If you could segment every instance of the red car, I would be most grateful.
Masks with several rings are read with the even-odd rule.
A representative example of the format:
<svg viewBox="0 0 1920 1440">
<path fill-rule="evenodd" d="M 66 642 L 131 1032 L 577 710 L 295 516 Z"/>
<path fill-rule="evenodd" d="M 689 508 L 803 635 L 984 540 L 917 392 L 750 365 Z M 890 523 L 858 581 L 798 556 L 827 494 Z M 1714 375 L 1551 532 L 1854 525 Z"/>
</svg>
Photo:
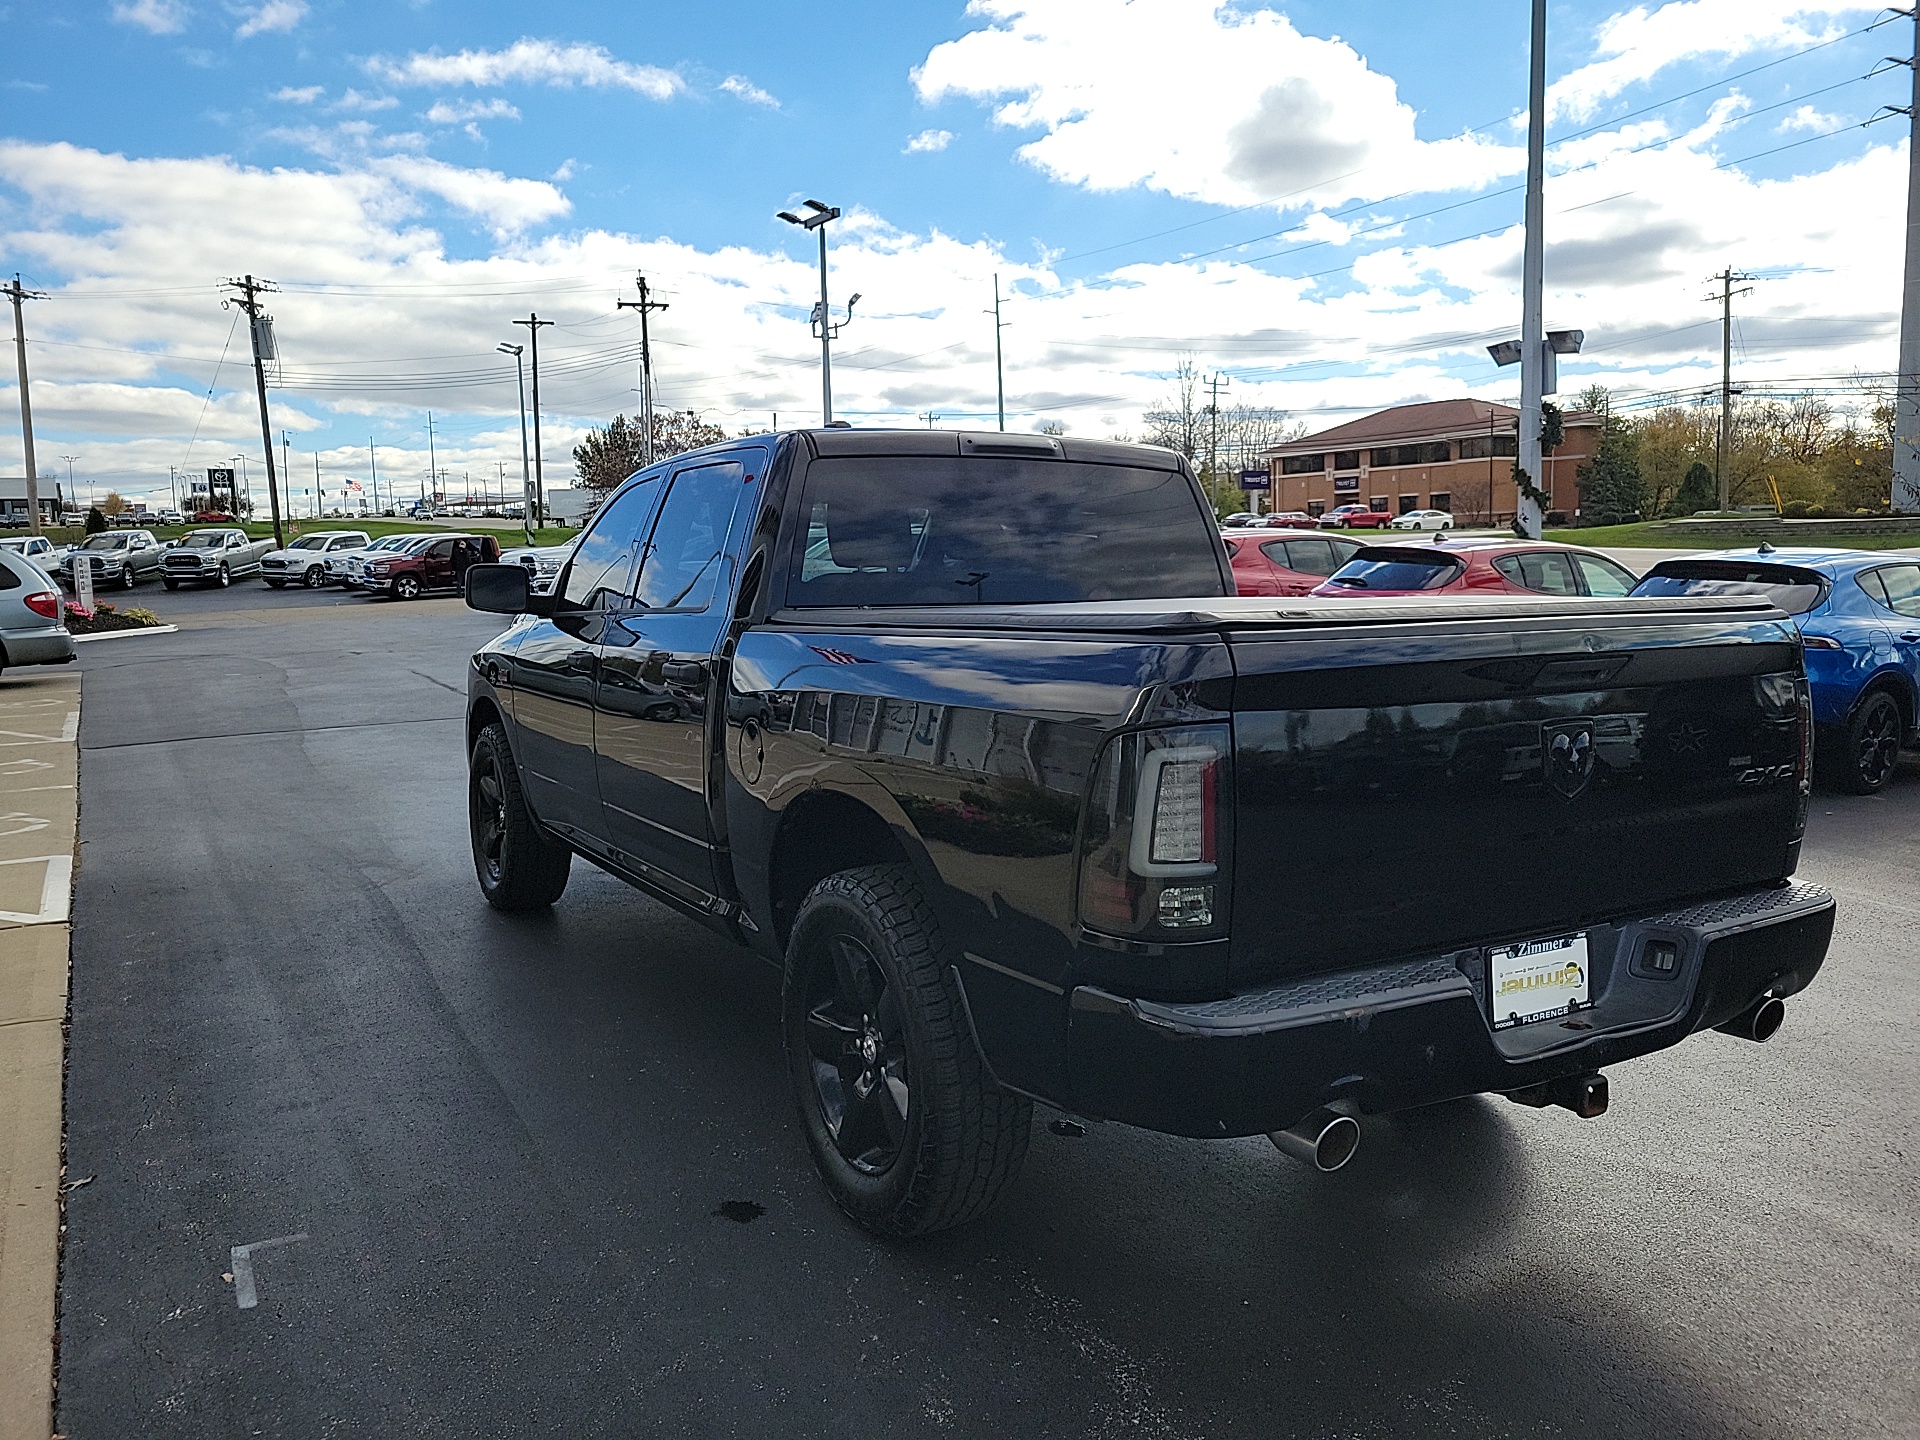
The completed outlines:
<svg viewBox="0 0 1920 1440">
<path fill-rule="evenodd" d="M 1389 512 L 1373 510 L 1364 505 L 1349 503 L 1337 507 L 1321 516 L 1319 523 L 1320 528 L 1386 528 L 1394 517 Z"/>
<path fill-rule="evenodd" d="M 410 600 L 435 590 L 463 594 L 466 570 L 474 563 L 496 563 L 501 556 L 497 542 L 491 535 L 454 534 L 423 537 L 399 551 L 372 553 L 361 568 L 358 585 L 370 594 L 386 594 L 396 599 Z"/>
<path fill-rule="evenodd" d="M 1342 537 L 1316 536 L 1264 537 L 1246 530 L 1222 534 L 1232 563 L 1237 593 L 1243 596 L 1306 596 L 1363 548 L 1360 542 Z"/>
<path fill-rule="evenodd" d="M 1330 578 L 1310 593 L 1321 596 L 1366 596 L 1450 593 L 1625 597 L 1638 579 L 1622 565 L 1596 552 L 1552 542 L 1494 538 L 1374 545 L 1361 548 Z"/>
<path fill-rule="evenodd" d="M 1275 512 L 1252 518 L 1244 522 L 1247 528 L 1297 529 L 1319 529 L 1318 521 L 1304 512 L 1292 511 L 1288 512 Z"/>
<path fill-rule="evenodd" d="M 233 523 L 234 516 L 226 512 L 214 510 L 204 510 L 193 514 L 191 518 L 194 523 Z"/>
</svg>

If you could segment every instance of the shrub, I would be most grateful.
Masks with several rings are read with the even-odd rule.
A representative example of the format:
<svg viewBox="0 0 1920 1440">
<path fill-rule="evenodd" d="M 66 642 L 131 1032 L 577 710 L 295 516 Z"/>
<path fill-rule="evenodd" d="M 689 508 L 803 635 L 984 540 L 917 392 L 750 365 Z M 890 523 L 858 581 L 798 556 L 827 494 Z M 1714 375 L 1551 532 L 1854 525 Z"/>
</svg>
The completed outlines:
<svg viewBox="0 0 1920 1440">
<path fill-rule="evenodd" d="M 1809 518 L 1810 512 L 1813 507 L 1810 502 L 1802 500 L 1786 501 L 1781 508 L 1781 514 L 1784 518 L 1795 519 Z"/>
</svg>

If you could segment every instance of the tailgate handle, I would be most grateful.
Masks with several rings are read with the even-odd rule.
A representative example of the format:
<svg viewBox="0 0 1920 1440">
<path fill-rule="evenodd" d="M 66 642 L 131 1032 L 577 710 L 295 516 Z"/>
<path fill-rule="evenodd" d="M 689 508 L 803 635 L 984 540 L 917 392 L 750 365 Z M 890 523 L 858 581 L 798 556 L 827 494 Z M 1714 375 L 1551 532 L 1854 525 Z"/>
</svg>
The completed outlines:
<svg viewBox="0 0 1920 1440">
<path fill-rule="evenodd" d="M 1551 662 L 1544 666 L 1533 681 L 1533 688 L 1568 688 L 1585 689 L 1598 688 L 1613 679 L 1627 665 L 1627 656 L 1574 659 Z"/>
</svg>

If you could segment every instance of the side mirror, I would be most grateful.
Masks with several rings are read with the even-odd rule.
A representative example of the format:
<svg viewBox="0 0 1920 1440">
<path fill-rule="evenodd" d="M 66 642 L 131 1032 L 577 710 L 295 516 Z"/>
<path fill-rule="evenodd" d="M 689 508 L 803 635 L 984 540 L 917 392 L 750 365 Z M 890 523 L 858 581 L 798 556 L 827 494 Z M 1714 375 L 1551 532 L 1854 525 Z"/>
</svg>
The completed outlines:
<svg viewBox="0 0 1920 1440">
<path fill-rule="evenodd" d="M 532 594 L 527 570 L 515 564 L 476 563 L 465 571 L 465 600 L 469 608 L 484 612 L 511 615 L 527 614 L 550 615 L 553 609 L 553 596 Z"/>
</svg>

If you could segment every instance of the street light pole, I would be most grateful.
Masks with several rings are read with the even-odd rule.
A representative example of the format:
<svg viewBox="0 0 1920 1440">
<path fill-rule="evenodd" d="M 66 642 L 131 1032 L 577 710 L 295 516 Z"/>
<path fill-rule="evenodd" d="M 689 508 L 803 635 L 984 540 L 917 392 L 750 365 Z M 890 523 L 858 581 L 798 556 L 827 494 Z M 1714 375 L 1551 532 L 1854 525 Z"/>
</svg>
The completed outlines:
<svg viewBox="0 0 1920 1440">
<path fill-rule="evenodd" d="M 498 351 L 515 357 L 519 383 L 519 411 L 523 464 L 523 526 L 527 545 L 532 546 L 534 542 L 533 485 L 528 446 L 525 371 L 522 346 L 502 342 L 497 347 Z"/>
<path fill-rule="evenodd" d="M 826 225 L 841 215 L 840 209 L 809 198 L 803 205 L 810 212 L 803 217 L 787 211 L 778 212 L 776 218 L 817 233 L 820 282 L 820 298 L 811 321 L 822 343 L 822 425 L 833 425 L 830 346 L 844 323 L 850 322 L 853 309 L 860 296 L 857 292 L 848 300 L 846 320 L 837 325 L 832 321 L 829 305 Z"/>
<path fill-rule="evenodd" d="M 1546 0 L 1532 0 L 1527 179 L 1526 183 L 1521 346 L 1521 392 L 1517 468 L 1526 478 L 1527 485 L 1537 490 L 1541 479 L 1541 427 L 1546 359 L 1543 304 L 1544 142 Z M 1539 539 L 1543 528 L 1542 507 L 1532 494 L 1517 490 L 1515 530 L 1526 538 Z"/>
</svg>

